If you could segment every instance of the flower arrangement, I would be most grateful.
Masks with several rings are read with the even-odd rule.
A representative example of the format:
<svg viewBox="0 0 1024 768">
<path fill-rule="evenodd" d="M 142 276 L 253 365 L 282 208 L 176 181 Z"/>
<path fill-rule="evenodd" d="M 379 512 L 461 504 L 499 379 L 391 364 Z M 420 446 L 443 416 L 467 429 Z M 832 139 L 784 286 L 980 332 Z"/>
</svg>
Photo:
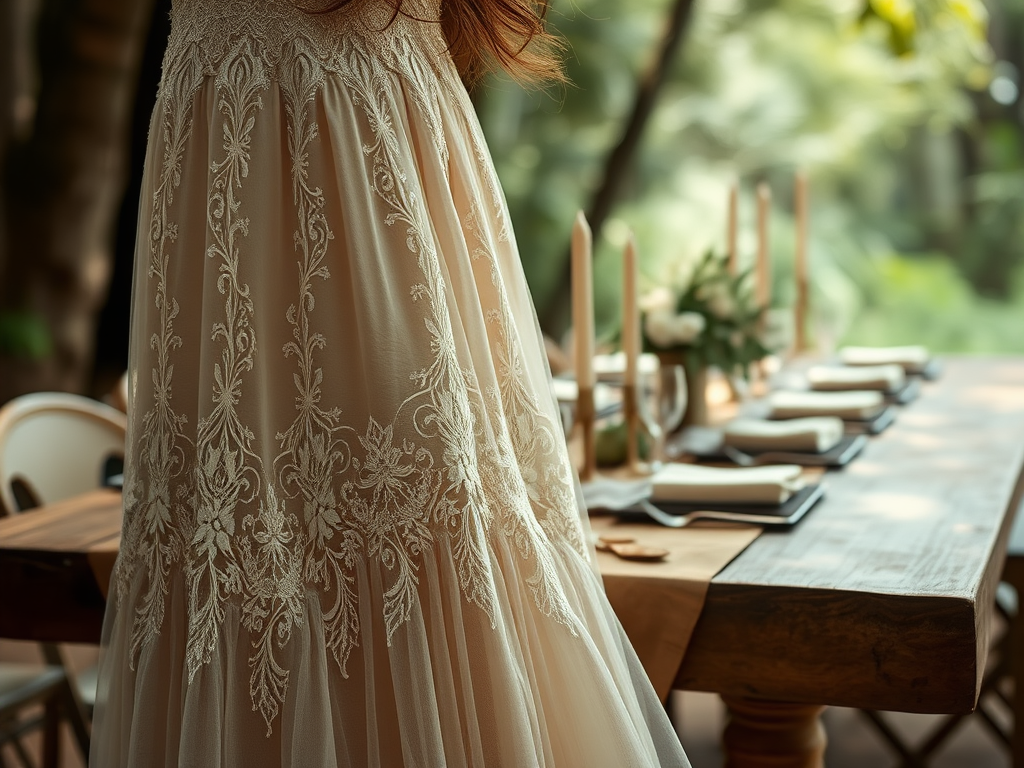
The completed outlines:
<svg viewBox="0 0 1024 768">
<path fill-rule="evenodd" d="M 728 268 L 727 258 L 710 251 L 699 262 L 686 288 L 680 292 L 659 286 L 642 300 L 644 349 L 656 353 L 678 353 L 685 356 L 687 367 L 700 368 L 714 366 L 729 374 L 746 374 L 748 365 L 767 356 L 770 351 L 763 337 L 765 309 L 756 305 L 752 290 L 749 271 L 734 275 Z"/>
</svg>

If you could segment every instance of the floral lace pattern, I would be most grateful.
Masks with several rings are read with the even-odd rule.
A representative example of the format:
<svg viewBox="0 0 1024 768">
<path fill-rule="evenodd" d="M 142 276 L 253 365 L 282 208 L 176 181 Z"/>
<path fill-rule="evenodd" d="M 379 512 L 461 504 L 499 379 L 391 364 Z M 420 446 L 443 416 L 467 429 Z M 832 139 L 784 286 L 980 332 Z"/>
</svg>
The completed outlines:
<svg viewBox="0 0 1024 768">
<path fill-rule="evenodd" d="M 469 132 L 494 207 L 488 212 L 474 204 L 462 223 L 473 266 L 493 288 L 493 302 L 483 306 L 497 383 L 482 386 L 453 329 L 446 272 L 385 84 L 398 78 L 429 133 L 443 168 L 449 167 L 443 101 L 469 105 L 446 54 L 432 5 L 418 8 L 417 19 L 400 17 L 387 29 L 378 3 L 358 3 L 328 17 L 302 13 L 285 0 L 179 0 L 153 130 L 162 152 L 150 217 L 144 300 L 150 302 L 148 354 L 139 375 L 152 377 L 132 404 L 134 419 L 126 480 L 124 541 L 115 582 L 119 602 L 134 594 L 133 659 L 162 631 L 172 574 L 181 573 L 188 593 L 187 669 L 190 680 L 219 653 L 227 604 L 235 605 L 250 636 L 250 694 L 270 733 L 288 692 L 289 674 L 278 656 L 302 622 L 322 621 L 329 650 L 343 676 L 361 638 L 360 563 L 376 563 L 387 576 L 381 608 L 389 645 L 419 603 L 422 558 L 443 539 L 452 553 L 463 598 L 495 622 L 495 579 L 490 551 L 496 538 L 504 539 L 532 571 L 529 583 L 538 610 L 576 634 L 578 621 L 556 577 L 557 557 L 587 558 L 564 440 L 550 404 L 540 402 L 522 364 L 522 344 L 501 279 L 499 246 L 510 241 L 510 227 L 478 127 Z M 419 272 L 406 295 L 430 341 L 427 362 L 406 370 L 405 394 L 395 413 L 371 413 L 365 423 L 354 423 L 326 384 L 322 360 L 331 347 L 331 330 L 318 322 L 318 290 L 330 280 L 335 233 L 309 156 L 324 127 L 317 121 L 318 96 L 328 78 L 340 82 L 366 120 L 360 147 L 382 226 L 397 233 Z M 281 348 L 269 348 L 258 331 L 259 300 L 247 281 L 245 263 L 260 246 L 251 241 L 245 199 L 258 162 L 253 136 L 263 122 L 283 119 L 271 112 L 283 111 L 294 214 L 295 280 L 290 304 L 279 322 L 290 338 Z M 212 93 L 218 143 L 209 145 L 205 262 L 215 267 L 221 314 L 199 341 L 176 330 L 187 296 L 176 293 L 173 262 L 179 255 L 175 196 L 197 124 L 200 94 Z M 288 372 L 294 383 L 294 419 L 275 426 L 276 455 L 264 450 L 242 407 L 254 394 L 261 365 Z M 196 383 L 175 379 L 175 362 L 194 354 L 198 343 L 217 351 Z M 179 387 L 198 387 L 209 407 L 192 421 L 176 400 Z M 321 616 L 308 617 L 305 597 L 312 589 L 321 595 Z"/>
</svg>

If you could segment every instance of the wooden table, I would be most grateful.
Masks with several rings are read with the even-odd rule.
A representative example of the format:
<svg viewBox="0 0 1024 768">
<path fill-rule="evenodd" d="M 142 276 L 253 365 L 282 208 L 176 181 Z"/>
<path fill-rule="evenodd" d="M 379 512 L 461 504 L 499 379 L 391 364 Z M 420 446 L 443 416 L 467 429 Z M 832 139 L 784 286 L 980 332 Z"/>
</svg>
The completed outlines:
<svg viewBox="0 0 1024 768">
<path fill-rule="evenodd" d="M 825 742 L 818 718 L 823 704 L 922 713 L 967 713 L 975 707 L 987 653 L 995 590 L 1002 572 L 1008 533 L 1024 487 L 1024 359 L 965 358 L 948 360 L 941 379 L 925 385 L 921 398 L 901 411 L 894 425 L 871 442 L 860 458 L 844 470 L 826 475 L 827 497 L 790 532 L 764 534 L 714 578 L 676 683 L 678 688 L 722 693 L 732 717 L 724 738 L 730 766 L 819 766 Z"/>
<path fill-rule="evenodd" d="M 944 375 L 899 415 L 896 424 L 872 442 L 859 459 L 843 471 L 827 475 L 828 497 L 791 532 L 764 534 L 712 581 L 704 609 L 676 681 L 677 688 L 721 692 L 733 715 L 725 736 L 730 766 L 819 766 L 825 742 L 818 715 L 825 704 L 930 713 L 966 713 L 974 707 L 986 656 L 994 590 L 1002 569 L 1008 530 L 1022 492 L 1021 470 L 1024 465 L 1024 359 L 949 359 Z M 37 640 L 98 641 L 104 604 L 89 559 L 116 546 L 120 517 L 119 497 L 108 491 L 0 521 L 0 581 L 6 590 L 0 605 L 0 636 Z"/>
<path fill-rule="evenodd" d="M 47 642 L 99 643 L 105 608 L 104 594 L 97 581 L 108 579 L 120 540 L 121 516 L 121 494 L 115 490 L 103 489 L 25 513 L 0 519 L 0 583 L 4 591 L 0 604 L 0 637 Z"/>
</svg>

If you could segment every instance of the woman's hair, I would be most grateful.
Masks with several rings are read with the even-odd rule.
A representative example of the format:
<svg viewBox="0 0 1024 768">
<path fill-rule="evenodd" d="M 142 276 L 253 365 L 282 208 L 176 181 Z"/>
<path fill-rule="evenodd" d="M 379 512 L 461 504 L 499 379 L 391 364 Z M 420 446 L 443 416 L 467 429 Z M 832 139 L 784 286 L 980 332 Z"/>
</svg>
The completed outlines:
<svg viewBox="0 0 1024 768">
<path fill-rule="evenodd" d="M 560 41 L 545 30 L 544 20 L 548 7 L 548 0 L 441 0 L 441 25 L 452 57 L 464 81 L 470 86 L 493 68 L 501 68 L 519 82 L 562 82 L 564 78 L 559 55 Z M 374 0 L 394 4 L 394 17 L 405 13 L 402 8 L 403 0 Z M 331 0 L 325 11 L 333 11 L 354 0 Z"/>
</svg>

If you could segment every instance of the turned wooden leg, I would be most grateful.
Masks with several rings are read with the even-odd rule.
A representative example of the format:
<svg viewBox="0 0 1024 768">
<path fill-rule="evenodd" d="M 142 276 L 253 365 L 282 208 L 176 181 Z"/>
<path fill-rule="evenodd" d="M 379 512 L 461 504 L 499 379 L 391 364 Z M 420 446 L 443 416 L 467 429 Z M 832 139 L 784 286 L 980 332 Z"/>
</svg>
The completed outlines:
<svg viewBox="0 0 1024 768">
<path fill-rule="evenodd" d="M 823 768 L 826 737 L 820 718 L 824 706 L 796 704 L 723 696 L 729 714 L 723 737 L 723 744 L 726 757 L 726 768 Z"/>
</svg>

